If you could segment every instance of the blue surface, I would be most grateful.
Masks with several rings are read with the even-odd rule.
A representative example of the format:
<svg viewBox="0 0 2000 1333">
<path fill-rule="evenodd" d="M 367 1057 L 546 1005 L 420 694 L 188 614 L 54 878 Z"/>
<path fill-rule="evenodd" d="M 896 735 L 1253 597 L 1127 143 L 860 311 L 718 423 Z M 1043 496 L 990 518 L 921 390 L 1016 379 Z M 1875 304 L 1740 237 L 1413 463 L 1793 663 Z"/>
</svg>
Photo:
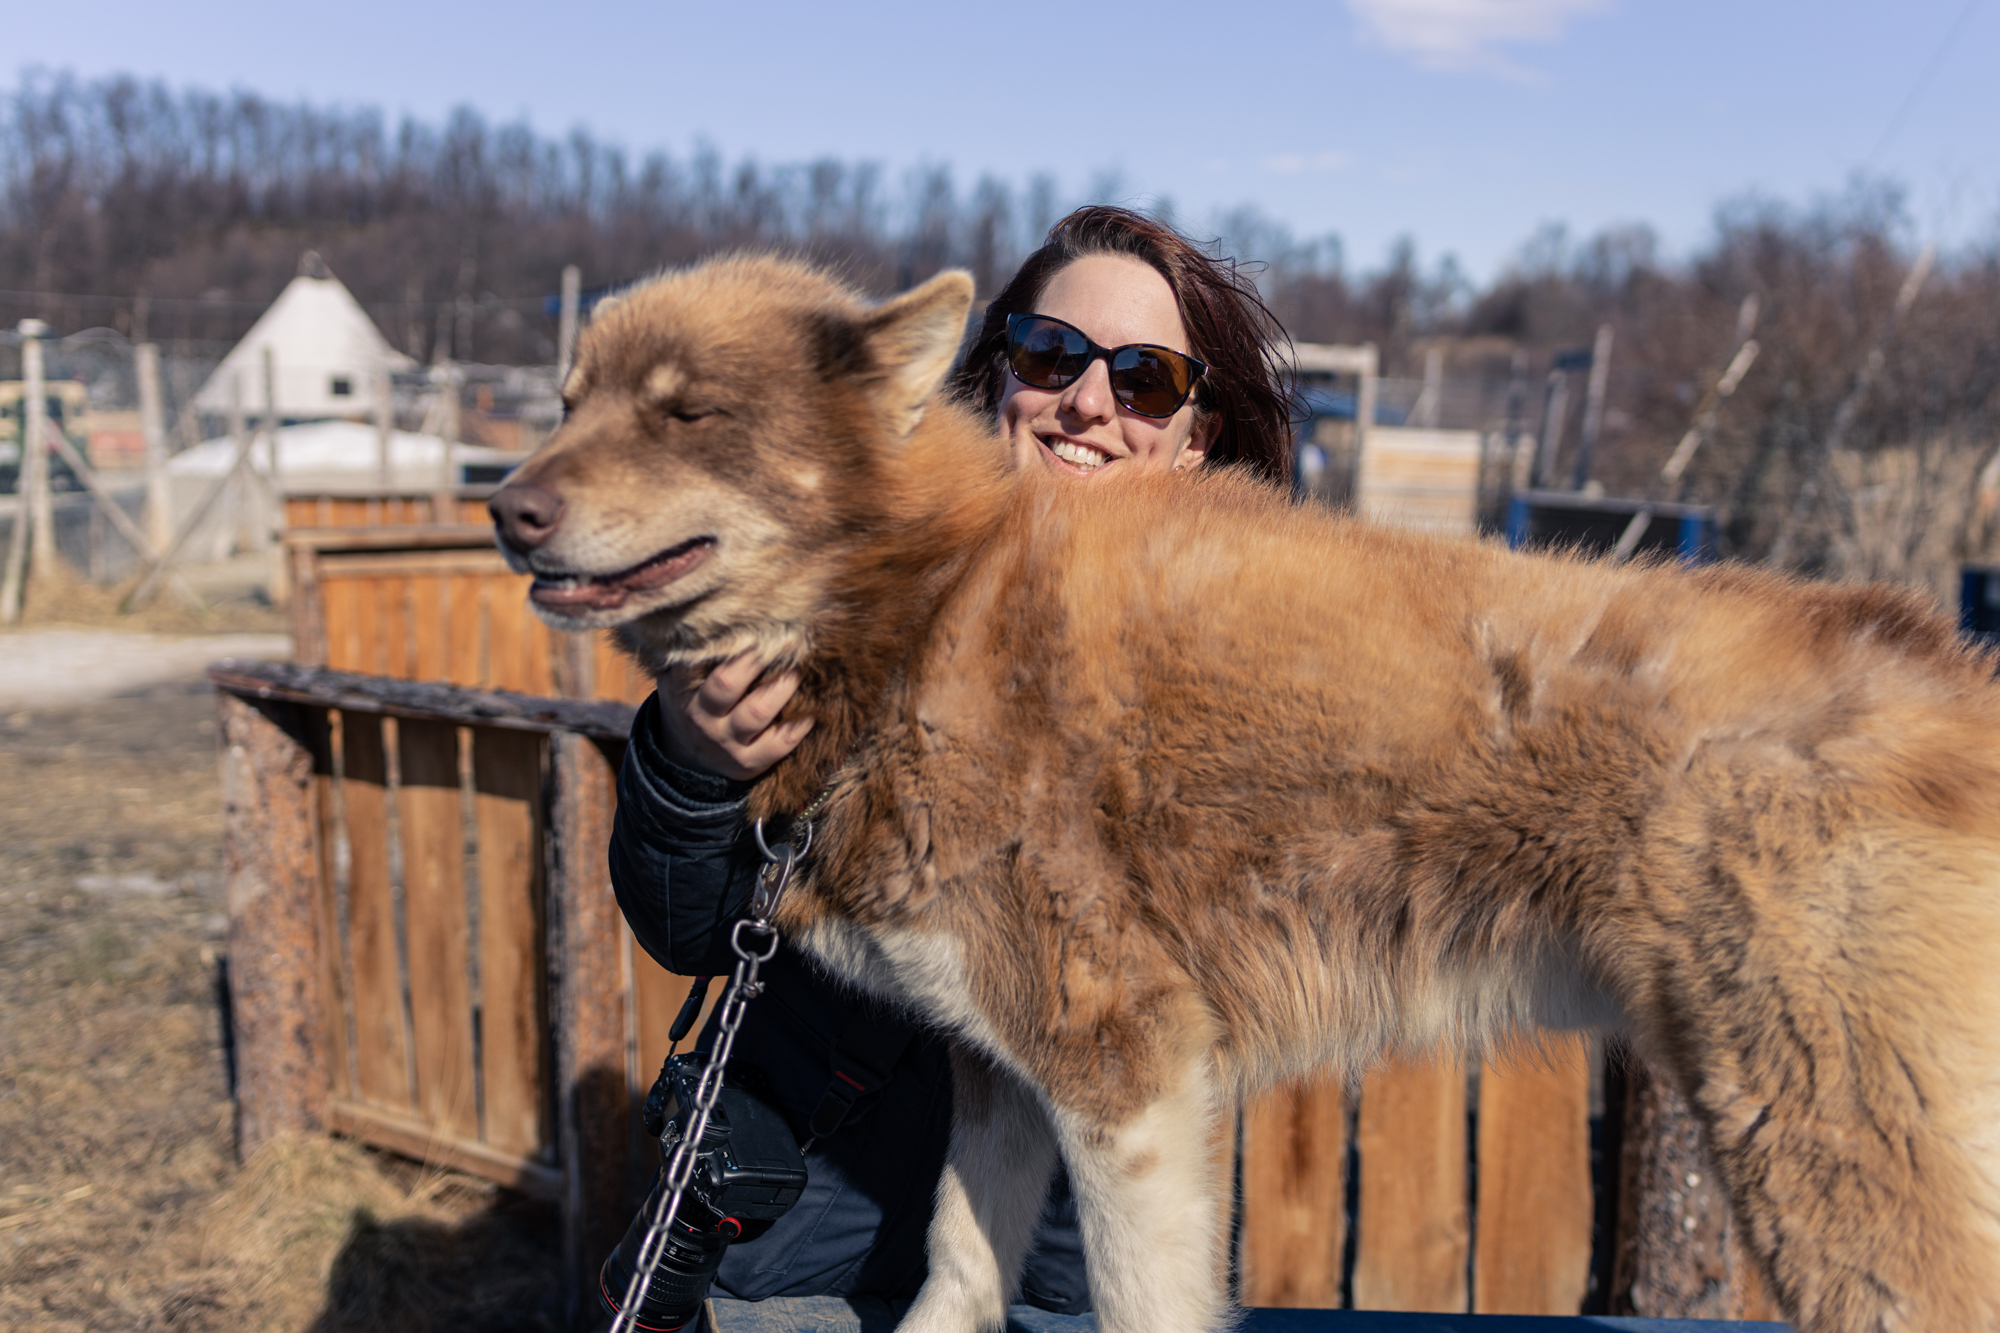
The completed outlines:
<svg viewBox="0 0 2000 1333">
<path fill-rule="evenodd" d="M 1466 1316 L 1326 1310 L 1259 1309 L 1248 1311 L 1240 1333 L 1515 1333 L 1584 1333 L 1591 1330 L 1622 1330 L 1626 1333 L 1696 1333 L 1706 1330 L 1716 1333 L 1788 1333 L 1788 1326 L 1779 1323 L 1642 1319 L 1638 1318 L 1522 1316 Z"/>
<path fill-rule="evenodd" d="M 1611 1333 L 1788 1333 L 1788 1326 L 1776 1323 L 1667 1320 L 1605 1317 L 1477 1316 L 1265 1308 L 1248 1310 L 1236 1333 Z M 871 1300 L 819 1297 L 742 1302 L 717 1299 L 713 1304 L 719 1333 L 890 1333 L 908 1306 Z M 1011 1308 L 1005 1333 L 1095 1333 L 1093 1317 L 1054 1315 L 1026 1305 Z"/>
</svg>

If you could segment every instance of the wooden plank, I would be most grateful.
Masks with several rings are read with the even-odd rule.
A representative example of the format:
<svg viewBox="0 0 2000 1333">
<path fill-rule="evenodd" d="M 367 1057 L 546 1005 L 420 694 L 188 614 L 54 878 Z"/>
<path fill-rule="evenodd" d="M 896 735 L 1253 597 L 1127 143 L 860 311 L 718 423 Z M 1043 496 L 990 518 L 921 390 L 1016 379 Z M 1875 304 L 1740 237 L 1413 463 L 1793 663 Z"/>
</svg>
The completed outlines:
<svg viewBox="0 0 2000 1333">
<path fill-rule="evenodd" d="M 458 502 L 456 521 L 462 525 L 490 525 L 492 521 L 487 502 L 484 498 L 471 498 L 461 496 Z"/>
<path fill-rule="evenodd" d="M 1360 1182 L 1353 1295 L 1355 1308 L 1463 1314 L 1468 1303 L 1467 1121 L 1463 1070 L 1454 1062 L 1413 1063 L 1397 1061 L 1375 1069 L 1363 1083 L 1357 1123 Z"/>
<path fill-rule="evenodd" d="M 1245 1115 L 1243 1137 L 1242 1302 L 1249 1307 L 1330 1308 L 1340 1306 L 1344 1233 L 1345 1098 L 1337 1081 L 1307 1081 L 1278 1088 L 1251 1105 Z"/>
<path fill-rule="evenodd" d="M 490 689 L 529 692 L 524 682 L 532 673 L 522 661 L 526 638 L 526 609 L 523 598 L 511 596 L 501 580 L 487 577 L 483 581 L 486 616 L 487 675 L 484 684 Z"/>
<path fill-rule="evenodd" d="M 1579 1315 L 1589 1284 L 1594 1214 L 1589 1155 L 1589 1047 L 1581 1037 L 1550 1035 L 1543 1038 L 1540 1051 L 1523 1051 L 1516 1059 L 1484 1063 L 1479 1084 L 1477 1217 L 1473 1309 L 1475 1313 Z"/>
<path fill-rule="evenodd" d="M 325 707 L 305 706 L 300 710 L 304 718 L 307 742 L 313 757 L 313 798 L 319 852 L 318 881 L 315 892 L 315 922 L 330 1092 L 334 1098 L 350 1098 L 354 1095 L 348 1034 L 351 999 L 346 990 L 340 936 L 335 843 L 337 806 L 333 757 L 332 716 Z"/>
<path fill-rule="evenodd" d="M 556 634 L 529 607 L 527 596 L 532 580 L 527 576 L 497 575 L 493 578 L 496 596 L 508 596 L 522 609 L 524 622 L 527 628 L 527 640 L 522 647 L 523 691 L 536 694 L 553 694 L 557 692 L 556 675 Z"/>
<path fill-rule="evenodd" d="M 341 791 L 349 849 L 349 952 L 351 959 L 350 993 L 354 996 L 357 1094 L 371 1104 L 407 1113 L 412 1107 L 402 973 L 398 958 L 389 864 L 386 754 L 380 717 L 343 710 Z"/>
<path fill-rule="evenodd" d="M 448 607 L 446 680 L 458 685 L 476 687 L 482 684 L 482 649 L 483 615 L 481 579 L 470 575 L 444 575 Z"/>
<path fill-rule="evenodd" d="M 237 1147 L 244 1157 L 275 1136 L 322 1129 L 329 1092 L 329 1067 L 317 904 L 320 861 L 315 803 L 314 760 L 304 725 L 304 709 L 292 704 L 246 701 L 226 694 L 218 697 L 224 814 L 225 894 L 229 923 L 231 1026 L 237 1060 Z"/>
<path fill-rule="evenodd" d="M 464 869 L 464 827 L 458 756 L 458 728 L 451 723 L 405 720 L 398 727 L 399 786 L 397 796 L 403 869 L 405 930 L 408 944 L 410 1009 L 416 1088 L 418 1115 L 447 1133 L 464 1138 L 478 1137 L 469 964 L 469 928 Z"/>
<path fill-rule="evenodd" d="M 488 579 L 489 654 L 490 668 L 489 684 L 492 688 L 536 694 L 554 693 L 552 643 L 548 632 L 527 604 L 527 588 L 531 581 L 527 576 L 495 575 Z"/>
<path fill-rule="evenodd" d="M 668 1033 L 693 980 L 668 971 L 632 940 L 627 940 L 633 965 L 638 1091 L 642 1094 L 650 1088 L 669 1052 Z M 694 1034 L 698 1032 L 719 998 L 727 978 L 712 983 Z"/>
<path fill-rule="evenodd" d="M 549 889 L 551 958 L 558 983 L 550 1000 L 555 1031 L 559 1163 L 566 1179 L 562 1221 L 565 1288 L 571 1317 L 579 1316 L 594 1293 L 596 1266 L 618 1241 L 631 1215 L 629 1146 L 631 1109 L 626 1067 L 626 1001 L 622 949 L 624 926 L 609 885 L 605 854 L 615 802 L 615 776 L 620 747 L 599 745 L 578 735 L 558 734 L 552 741 L 554 876 Z"/>
<path fill-rule="evenodd" d="M 365 586 L 359 580 L 331 579 L 320 583 L 325 631 L 325 666 L 339 670 L 360 671 L 372 668 L 373 662 L 364 662 L 361 657 L 362 605 Z"/>
<path fill-rule="evenodd" d="M 504 558 L 496 551 L 488 547 L 475 549 L 362 550 L 358 551 L 321 550 L 318 557 L 329 571 L 343 577 L 375 577 L 400 575 L 465 573 L 480 574 L 503 574 L 509 572 Z"/>
<path fill-rule="evenodd" d="M 1635 1059 L 1628 1069 L 1617 1252 L 1611 1299 L 1613 1311 L 1660 1319 L 1776 1319 L 1781 1317 L 1745 1250 L 1706 1148 L 1700 1127 L 1687 1104 L 1661 1073 Z"/>
<path fill-rule="evenodd" d="M 412 655 L 410 676 L 418 680 L 442 680 L 447 678 L 448 663 L 446 635 L 448 610 L 445 600 L 445 581 L 443 576 L 433 573 L 413 576 L 408 580 Z"/>
<path fill-rule="evenodd" d="M 408 525 L 393 521 L 369 522 L 364 518 L 361 522 L 324 529 L 306 529 L 285 534 L 286 545 L 332 552 L 363 551 L 408 551 L 442 548 L 456 548 L 494 553 L 494 532 L 490 523 L 458 525 Z"/>
<path fill-rule="evenodd" d="M 288 619 L 292 640 L 292 656 L 294 660 L 313 665 L 325 665 L 327 651 L 323 591 L 320 585 L 317 559 L 312 551 L 288 548 L 277 554 L 290 563 L 291 596 Z"/>
<path fill-rule="evenodd" d="M 614 701 L 575 700 L 464 688 L 438 682 L 417 682 L 274 661 L 234 659 L 213 664 L 206 673 L 218 688 L 254 698 L 284 699 L 353 711 L 545 732 L 565 731 L 620 742 L 629 735 L 634 709 Z"/>
<path fill-rule="evenodd" d="M 330 1128 L 335 1132 L 421 1161 L 478 1176 L 542 1199 L 558 1199 L 563 1192 L 562 1174 L 538 1158 L 505 1152 L 477 1141 L 441 1136 L 433 1125 L 348 1101 L 335 1101 L 330 1108 Z"/>
<path fill-rule="evenodd" d="M 479 866 L 482 1083 L 485 1095 L 484 1140 L 496 1148 L 521 1155 L 553 1147 L 547 1090 L 549 1025 L 546 986 L 541 811 L 545 742 L 537 735 L 476 727 L 473 734 L 473 773 Z"/>
</svg>

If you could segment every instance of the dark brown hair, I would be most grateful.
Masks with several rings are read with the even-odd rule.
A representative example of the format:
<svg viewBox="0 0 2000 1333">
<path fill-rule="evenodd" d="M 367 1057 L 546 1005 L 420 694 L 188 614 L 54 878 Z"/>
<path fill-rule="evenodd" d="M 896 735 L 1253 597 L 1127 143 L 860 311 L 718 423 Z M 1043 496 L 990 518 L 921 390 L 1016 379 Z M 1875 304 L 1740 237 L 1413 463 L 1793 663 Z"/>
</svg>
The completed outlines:
<svg viewBox="0 0 2000 1333">
<path fill-rule="evenodd" d="M 1197 428 L 1211 415 L 1220 418 L 1220 427 L 1206 457 L 1214 465 L 1240 464 L 1262 478 L 1289 486 L 1292 472 L 1293 438 L 1286 368 L 1289 338 L 1235 262 L 1212 258 L 1168 226 L 1125 208 L 1093 204 L 1076 210 L 1058 222 L 986 309 L 980 329 L 951 380 L 954 393 L 989 417 L 996 412 L 1007 382 L 1006 349 L 1008 315 L 1033 311 L 1051 279 L 1070 263 L 1089 255 L 1118 254 L 1133 256 L 1162 274 L 1173 292 L 1191 345 L 1185 349 L 1209 366 L 1194 395 Z"/>
</svg>

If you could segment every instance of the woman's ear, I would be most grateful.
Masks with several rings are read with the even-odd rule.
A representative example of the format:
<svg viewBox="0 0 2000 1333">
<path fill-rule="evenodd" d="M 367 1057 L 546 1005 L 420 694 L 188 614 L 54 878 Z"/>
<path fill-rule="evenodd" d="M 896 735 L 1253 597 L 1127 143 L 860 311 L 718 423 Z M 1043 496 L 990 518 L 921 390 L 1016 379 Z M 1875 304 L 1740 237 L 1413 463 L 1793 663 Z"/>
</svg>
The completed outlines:
<svg viewBox="0 0 2000 1333">
<path fill-rule="evenodd" d="M 1196 415 L 1187 441 L 1182 448 L 1174 463 L 1175 470 L 1188 470 L 1200 465 L 1205 459 L 1220 431 L 1222 422 L 1220 414 L 1209 412 Z"/>
</svg>

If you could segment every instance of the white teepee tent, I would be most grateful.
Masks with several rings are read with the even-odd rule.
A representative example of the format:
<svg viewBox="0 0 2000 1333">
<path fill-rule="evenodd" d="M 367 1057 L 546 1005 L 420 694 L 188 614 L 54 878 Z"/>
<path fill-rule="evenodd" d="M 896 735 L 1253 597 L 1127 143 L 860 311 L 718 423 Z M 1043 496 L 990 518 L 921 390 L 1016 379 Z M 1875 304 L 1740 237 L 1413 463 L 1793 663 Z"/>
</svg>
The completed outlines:
<svg viewBox="0 0 2000 1333">
<path fill-rule="evenodd" d="M 232 394 L 239 392 L 243 411 L 255 417 L 264 411 L 264 348 L 272 348 L 276 407 L 280 418 L 294 421 L 371 415 L 375 379 L 381 373 L 413 367 L 413 360 L 390 346 L 346 287 L 327 272 L 316 255 L 308 254 L 301 263 L 301 271 L 230 352 L 193 398 L 194 410 L 205 415 L 227 415 L 232 409 Z"/>
</svg>

